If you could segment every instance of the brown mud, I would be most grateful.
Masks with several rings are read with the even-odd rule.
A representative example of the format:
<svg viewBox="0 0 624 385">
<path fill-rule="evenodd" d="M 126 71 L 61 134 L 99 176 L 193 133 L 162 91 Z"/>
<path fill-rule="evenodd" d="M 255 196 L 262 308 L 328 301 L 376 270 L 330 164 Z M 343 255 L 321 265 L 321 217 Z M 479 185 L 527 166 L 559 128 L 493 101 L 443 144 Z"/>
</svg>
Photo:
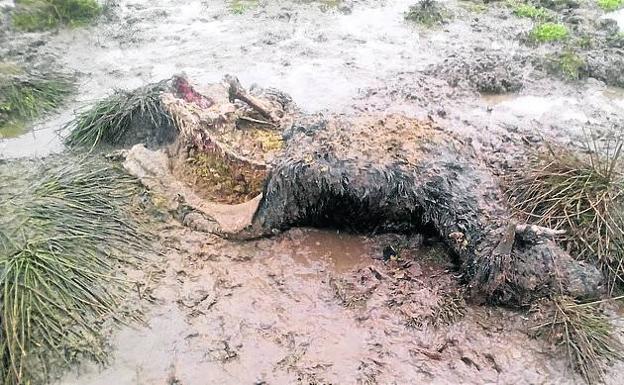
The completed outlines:
<svg viewBox="0 0 624 385">
<path fill-rule="evenodd" d="M 418 246 L 422 240 L 417 237 L 407 239 L 390 235 L 369 237 L 340 234 L 323 230 L 295 229 L 272 238 L 239 244 L 174 226 L 160 232 L 168 251 L 158 274 L 161 278 L 149 290 L 153 304 L 148 315 L 148 328 L 124 328 L 114 337 L 115 354 L 111 365 L 101 371 L 94 367 L 84 366 L 60 382 L 64 384 L 402 384 L 410 383 L 461 384 L 572 384 L 578 380 L 562 359 L 554 358 L 542 342 L 528 337 L 523 314 L 494 308 L 465 306 L 460 300 L 452 323 L 433 326 L 432 309 L 458 296 L 459 285 L 450 264 L 438 249 Z M 411 251 L 387 262 L 381 260 L 384 247 L 403 243 Z"/>
</svg>

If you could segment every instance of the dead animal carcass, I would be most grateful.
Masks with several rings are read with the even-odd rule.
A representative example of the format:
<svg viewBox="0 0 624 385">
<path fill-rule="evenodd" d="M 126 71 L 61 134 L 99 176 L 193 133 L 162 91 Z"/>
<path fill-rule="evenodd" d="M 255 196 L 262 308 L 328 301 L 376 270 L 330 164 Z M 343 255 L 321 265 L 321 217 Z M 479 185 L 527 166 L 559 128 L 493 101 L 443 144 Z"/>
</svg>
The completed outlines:
<svg viewBox="0 0 624 385">
<path fill-rule="evenodd" d="M 497 181 L 479 159 L 471 145 L 448 133 L 431 121 L 420 121 L 396 115 L 330 116 L 301 114 L 285 94 L 272 90 L 244 90 L 236 78 L 226 77 L 223 83 L 211 85 L 201 90 L 194 88 L 183 78 L 174 79 L 171 92 L 162 94 L 162 103 L 179 132 L 176 142 L 165 150 L 153 151 L 137 145 L 127 155 L 125 166 L 148 185 L 171 199 L 173 209 L 185 224 L 235 240 L 266 236 L 296 226 L 332 227 L 361 232 L 419 232 L 438 235 L 453 255 L 474 299 L 497 303 L 520 305 L 555 292 L 581 297 L 595 296 L 599 290 L 602 275 L 596 268 L 576 261 L 555 243 L 553 230 L 515 223 Z M 192 176 L 194 189 L 181 180 Z M 203 173 L 194 173 L 198 165 L 208 169 Z"/>
</svg>

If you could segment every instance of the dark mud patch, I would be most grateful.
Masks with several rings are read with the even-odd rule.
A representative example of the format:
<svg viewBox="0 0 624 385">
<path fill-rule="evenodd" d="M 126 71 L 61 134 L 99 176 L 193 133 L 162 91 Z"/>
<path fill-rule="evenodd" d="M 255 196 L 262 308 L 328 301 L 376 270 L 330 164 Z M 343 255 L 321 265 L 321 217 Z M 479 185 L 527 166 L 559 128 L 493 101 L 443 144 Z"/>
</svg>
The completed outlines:
<svg viewBox="0 0 624 385">
<path fill-rule="evenodd" d="M 427 71 L 431 75 L 439 76 L 446 79 L 451 87 L 459 86 L 485 93 L 497 93 L 516 92 L 522 88 L 526 77 L 531 69 L 528 57 L 517 54 L 511 56 L 507 53 L 490 51 L 490 52 L 477 51 L 466 55 L 450 54 L 442 64 L 433 67 Z"/>
</svg>

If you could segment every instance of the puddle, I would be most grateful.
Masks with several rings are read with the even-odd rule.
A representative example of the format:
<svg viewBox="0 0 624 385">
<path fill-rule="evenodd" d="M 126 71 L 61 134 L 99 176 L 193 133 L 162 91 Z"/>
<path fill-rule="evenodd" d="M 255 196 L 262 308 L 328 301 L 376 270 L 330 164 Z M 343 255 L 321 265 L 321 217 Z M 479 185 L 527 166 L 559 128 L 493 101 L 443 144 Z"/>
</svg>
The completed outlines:
<svg viewBox="0 0 624 385">
<path fill-rule="evenodd" d="M 623 110 L 624 110 L 624 88 L 608 87 L 603 93 L 606 98 L 610 101 L 614 103 L 617 107 Z"/>
<path fill-rule="evenodd" d="M 482 94 L 481 96 L 481 100 L 490 107 L 493 106 L 500 104 L 500 103 L 512 100 L 517 97 L 517 95 L 511 94 Z"/>
<path fill-rule="evenodd" d="M 579 101 L 573 98 L 563 97 L 523 96 L 505 95 L 489 95 L 481 98 L 491 107 L 493 114 L 512 114 L 519 117 L 538 119 L 546 115 L 551 115 L 556 114 L 560 120 L 570 120 L 582 122 L 587 121 L 587 117 L 585 113 L 581 111 Z"/>
<path fill-rule="evenodd" d="M 22 128 L 21 132 L 17 131 L 12 135 L 7 135 L 4 139 L 1 131 L 0 133 L 0 159 L 5 158 L 17 158 L 26 156 L 35 157 L 42 157 L 53 153 L 62 151 L 64 147 L 62 143 L 62 139 L 59 135 L 58 130 L 69 119 L 70 111 L 64 111 L 62 115 L 54 115 L 48 120 L 36 125 L 33 130 L 28 131 L 26 127 Z"/>
<path fill-rule="evenodd" d="M 603 16 L 603 18 L 606 18 L 615 20 L 619 26 L 620 32 L 624 32 L 624 8 L 613 12 L 610 12 Z"/>
<path fill-rule="evenodd" d="M 284 246 L 279 252 L 287 252 L 291 254 L 294 260 L 307 266 L 315 266 L 320 264 L 320 268 L 326 269 L 335 272 L 346 272 L 372 264 L 375 251 L 370 242 L 365 236 L 355 235 L 328 230 L 308 229 L 297 229 L 289 232 L 288 237 L 280 244 Z"/>
</svg>

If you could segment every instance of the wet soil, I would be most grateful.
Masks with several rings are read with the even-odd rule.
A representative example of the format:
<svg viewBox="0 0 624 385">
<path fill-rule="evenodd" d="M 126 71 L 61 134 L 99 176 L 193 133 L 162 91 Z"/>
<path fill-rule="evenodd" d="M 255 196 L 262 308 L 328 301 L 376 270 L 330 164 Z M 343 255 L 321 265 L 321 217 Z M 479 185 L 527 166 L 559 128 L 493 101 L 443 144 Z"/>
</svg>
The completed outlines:
<svg viewBox="0 0 624 385">
<path fill-rule="evenodd" d="M 97 25 L 80 29 L 16 35 L 8 29 L 5 17 L 0 25 L 0 57 L 22 62 L 43 62 L 76 74 L 79 88 L 67 107 L 34 123 L 33 130 L 12 140 L 0 140 L 0 158 L 42 156 L 64 150 L 56 131 L 73 116 L 73 110 L 111 93 L 114 88 L 129 89 L 185 72 L 200 84 L 219 81 L 225 72 L 236 74 L 245 85 L 257 83 L 287 91 L 305 112 L 400 113 L 419 118 L 429 117 L 473 143 L 496 173 L 525 158 L 526 151 L 552 140 L 568 146 L 581 146 L 589 123 L 598 134 L 621 122 L 624 115 L 624 92 L 592 77 L 570 83 L 541 69 L 539 57 L 563 49 L 558 44 L 530 48 L 517 37 L 531 29 L 530 20 L 514 18 L 504 4 L 455 1 L 444 2 L 455 16 L 447 25 L 428 30 L 405 22 L 402 16 L 410 4 L 400 0 L 346 2 L 336 8 L 312 2 L 269 2 L 235 15 L 225 1 L 156 1 L 120 0 L 109 15 Z M 571 384 L 582 382 L 566 365 L 564 354 L 528 336 L 530 325 L 524 312 L 463 304 L 459 280 L 443 252 L 423 244 L 419 236 L 357 236 L 322 230 L 298 229 L 267 239 L 236 244 L 169 222 L 157 231 L 165 257 L 151 261 L 149 279 L 141 275 L 141 300 L 147 304 L 146 326 L 125 327 L 113 334 L 110 366 L 100 368 L 85 364 L 60 380 L 60 384 L 458 384 Z M 616 363 L 609 370 L 607 384 L 624 383 L 624 363 Z M 250 218 L 232 218 L 229 206 L 215 205 L 223 219 L 236 227 Z M 389 245 L 407 252 L 383 262 L 383 250 Z M 606 16 L 617 20 L 622 31 L 622 10 Z M 604 17 L 593 9 L 580 19 Z"/>
<path fill-rule="evenodd" d="M 168 248 L 158 274 L 161 278 L 147 290 L 153 302 L 148 318 L 149 328 L 123 328 L 114 337 L 115 354 L 111 365 L 104 369 L 84 366 L 63 380 L 63 384 L 401 384 L 409 383 L 470 384 L 497 383 L 501 384 L 574 383 L 576 376 L 567 370 L 564 361 L 553 357 L 542 343 L 527 336 L 523 315 L 500 309 L 467 306 L 459 301 L 451 324 L 433 325 L 431 310 L 449 298 L 458 296 L 459 284 L 442 251 L 434 248 L 415 248 L 422 242 L 419 237 L 406 238 L 391 235 L 371 237 L 343 234 L 325 230 L 295 229 L 273 238 L 239 244 L 174 227 L 159 232 Z M 411 252 L 401 254 L 399 260 L 382 261 L 383 249 L 389 245 L 402 245 Z"/>
<path fill-rule="evenodd" d="M 406 22 L 403 17 L 407 7 L 404 1 L 388 0 L 383 2 L 357 1 L 336 9 L 313 3 L 271 2 L 239 14 L 232 14 L 227 3 L 222 1 L 190 1 L 180 8 L 178 1 L 162 0 L 148 4 L 140 1 L 126 0 L 118 2 L 109 15 L 96 26 L 78 30 L 62 30 L 49 33 L 17 34 L 3 31 L 0 56 L 25 61 L 52 63 L 79 76 L 79 89 L 74 100 L 61 112 L 47 117 L 36 124 L 33 132 L 13 140 L 0 142 L 0 154 L 5 157 L 40 155 L 63 150 L 55 130 L 71 117 L 73 109 L 109 94 L 115 88 L 131 88 L 166 78 L 177 72 L 184 72 L 201 84 L 218 81 L 226 73 L 235 73 L 245 85 L 257 83 L 286 91 L 307 111 L 399 110 L 415 115 L 439 114 L 456 123 L 461 132 L 471 134 L 464 122 L 471 109 L 486 113 L 488 107 L 479 100 L 478 90 L 517 91 L 523 94 L 550 98 L 571 97 L 604 120 L 613 99 L 608 97 L 590 98 L 605 86 L 599 82 L 589 80 L 574 84 L 547 75 L 532 63 L 547 52 L 559 52 L 563 47 L 555 45 L 528 47 L 520 42 L 518 35 L 531 29 L 531 21 L 511 16 L 509 8 L 496 3 L 470 8 L 468 2 L 447 2 L 455 17 L 441 28 L 425 29 Z M 477 129 L 492 126 L 486 117 L 469 118 Z M 487 87 L 488 82 L 498 80 L 502 76 L 510 76 L 506 83 L 514 87 Z M 594 18 L 599 13 L 593 12 L 579 17 Z M 8 30 L 5 19 L 1 29 Z M 363 96 L 362 103 L 352 101 Z M 619 12 L 607 17 L 618 18 Z"/>
</svg>

